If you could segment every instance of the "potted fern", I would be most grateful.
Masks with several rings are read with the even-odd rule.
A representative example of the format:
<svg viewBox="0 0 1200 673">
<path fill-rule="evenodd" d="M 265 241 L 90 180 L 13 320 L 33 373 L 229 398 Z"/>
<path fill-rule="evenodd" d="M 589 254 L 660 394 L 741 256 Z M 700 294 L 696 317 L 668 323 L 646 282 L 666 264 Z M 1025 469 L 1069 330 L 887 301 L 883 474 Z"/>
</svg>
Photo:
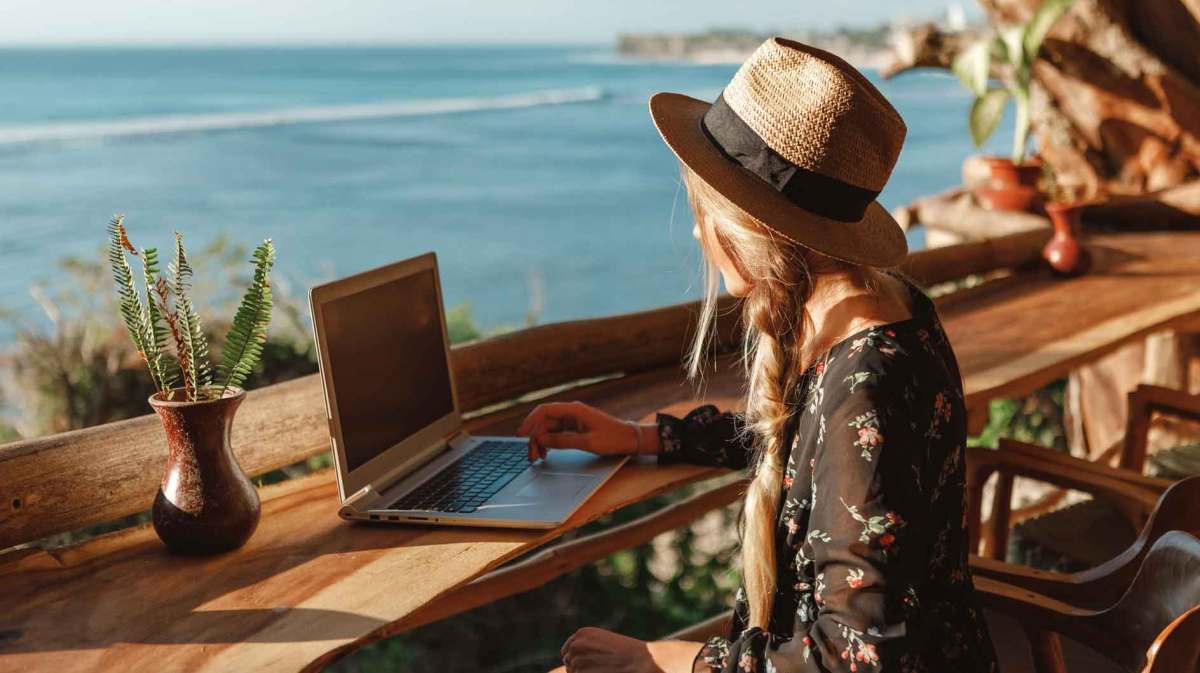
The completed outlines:
<svg viewBox="0 0 1200 673">
<path fill-rule="evenodd" d="M 245 398 L 243 383 L 258 361 L 267 334 L 272 305 L 269 276 L 276 254 L 270 238 L 253 250 L 253 277 L 241 301 L 222 349 L 221 365 L 214 369 L 209 358 L 209 345 L 191 297 L 193 271 L 180 233 L 175 233 L 174 259 L 163 274 L 156 248 L 137 248 L 131 243 L 122 216 L 116 216 L 109 225 L 109 259 L 118 296 L 121 318 L 141 359 L 146 364 L 156 390 L 148 401 L 164 425 L 168 448 L 166 469 L 152 508 L 153 525 L 160 539 L 174 552 L 192 554 L 214 553 L 241 547 L 255 530 L 261 513 L 258 493 L 235 459 L 229 440 L 235 412 Z M 140 261 L 140 272 L 136 278 L 128 257 Z"/>
<path fill-rule="evenodd" d="M 1030 111 L 1034 66 L 1046 35 L 1057 20 L 1069 9 L 1074 0 L 1045 0 L 1025 23 L 1006 27 L 971 44 L 953 60 L 952 70 L 975 97 L 969 112 L 968 127 L 975 147 L 981 147 L 994 133 L 1011 98 L 1014 104 L 1015 118 L 1012 153 L 1010 157 L 987 156 L 982 158 L 988 167 L 990 178 L 974 190 L 977 198 L 986 208 L 1031 211 L 1038 207 L 1041 196 L 1036 187 L 1042 171 L 1040 159 L 1026 155 L 1031 124 Z M 990 85 L 994 73 L 1001 86 Z"/>
</svg>

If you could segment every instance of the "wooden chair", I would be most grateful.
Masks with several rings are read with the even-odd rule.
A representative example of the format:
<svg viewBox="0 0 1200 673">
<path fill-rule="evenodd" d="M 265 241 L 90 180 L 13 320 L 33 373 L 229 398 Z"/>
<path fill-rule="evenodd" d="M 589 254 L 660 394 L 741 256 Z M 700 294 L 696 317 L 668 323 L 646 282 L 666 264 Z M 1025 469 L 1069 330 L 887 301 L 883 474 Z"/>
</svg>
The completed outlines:
<svg viewBox="0 0 1200 673">
<path fill-rule="evenodd" d="M 1097 609 L 1111 605 L 1118 601 L 1132 582 L 1148 551 L 1159 539 L 1171 531 L 1178 529 L 1200 537 L 1200 475 L 1176 482 L 1163 493 L 1137 539 L 1124 551 L 1103 564 L 1075 573 L 1058 573 L 1034 569 L 980 556 L 971 557 L 971 569 L 976 578 L 987 578 L 1022 588 L 1075 607 Z"/>
<path fill-rule="evenodd" d="M 1200 619 L 1196 611 L 1200 604 L 1200 539 L 1184 531 L 1170 531 L 1160 537 L 1146 553 L 1134 578 L 1117 602 L 1105 609 L 1091 610 L 1078 607 L 1026 589 L 985 577 L 976 577 L 975 584 L 982 606 L 1016 618 L 1030 639 L 1035 673 L 1063 673 L 1067 671 L 1059 638 L 1060 634 L 1084 644 L 1130 673 L 1187 673 L 1196 671 L 1200 658 L 1200 644 L 1195 636 L 1200 630 Z M 1124 578 L 1118 575 L 1105 579 L 1119 586 Z"/>
<path fill-rule="evenodd" d="M 1157 504 L 1159 494 L 1172 484 L 1171 480 L 1145 476 L 1139 473 L 1077 458 L 1041 447 L 1003 438 L 997 450 L 969 446 L 967 454 L 968 519 L 971 525 L 971 548 L 990 558 L 1003 559 L 1012 525 L 1049 510 L 1025 509 L 1019 517 L 1014 515 L 1011 502 L 1014 479 L 1019 476 L 1030 478 L 1063 488 L 1087 492 L 1114 505 L 1136 530 L 1144 524 Z M 983 486 L 993 474 L 997 475 L 990 516 L 984 521 L 982 509 Z"/>
<path fill-rule="evenodd" d="M 1128 395 L 1128 415 L 1126 436 L 1100 455 L 1096 461 L 1089 461 L 1012 440 L 1001 440 L 999 452 L 976 447 L 968 448 L 969 486 L 971 493 L 970 520 L 976 524 L 972 530 L 974 543 L 982 546 L 981 555 L 1000 559 L 1005 551 L 1012 526 L 1050 511 L 1066 491 L 1033 506 L 1015 510 L 1010 506 L 1014 476 L 1026 476 L 1058 486 L 1092 493 L 1116 506 L 1136 530 L 1142 526 L 1153 500 L 1116 484 L 1120 482 L 1156 496 L 1172 483 L 1171 479 L 1145 476 L 1150 423 L 1155 412 L 1200 421 L 1200 396 L 1164 387 L 1142 384 Z M 984 522 L 981 509 L 982 486 L 992 474 L 998 474 L 991 514 Z M 1170 449 L 1162 453 L 1171 453 L 1180 449 Z M 1108 467 L 1115 460 L 1117 468 Z"/>
</svg>

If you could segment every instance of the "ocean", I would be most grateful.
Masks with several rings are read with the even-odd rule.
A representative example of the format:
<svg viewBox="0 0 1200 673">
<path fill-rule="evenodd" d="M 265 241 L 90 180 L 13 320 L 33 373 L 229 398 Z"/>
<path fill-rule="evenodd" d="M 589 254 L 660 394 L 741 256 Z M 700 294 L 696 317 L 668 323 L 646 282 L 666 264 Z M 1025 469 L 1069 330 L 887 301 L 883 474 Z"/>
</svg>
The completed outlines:
<svg viewBox="0 0 1200 673">
<path fill-rule="evenodd" d="M 668 89 L 712 100 L 737 66 L 629 60 L 604 47 L 366 47 L 362 48 L 22 49 L 0 51 L 0 305 L 29 324 L 48 324 L 28 290 L 33 283 L 55 283 L 57 261 L 67 256 L 100 256 L 110 215 L 124 212 L 135 243 L 168 249 L 177 228 L 195 250 L 223 232 L 248 246 L 270 236 L 277 245 L 279 286 L 301 301 L 309 285 L 431 250 L 438 254 L 447 305 L 467 304 L 484 328 L 522 324 L 531 308 L 541 323 L 652 308 L 693 298 L 700 292 L 699 258 L 675 159 L 659 138 L 647 113 L 648 96 Z M 906 146 L 881 202 L 890 209 L 960 182 L 961 160 L 973 152 L 964 120 L 971 100 L 957 81 L 945 73 L 913 72 L 886 82 L 867 71 L 909 124 Z M 1004 152 L 1004 130 L 988 149 Z M 0 328 L 0 340 L 11 338 L 11 326 Z"/>
</svg>

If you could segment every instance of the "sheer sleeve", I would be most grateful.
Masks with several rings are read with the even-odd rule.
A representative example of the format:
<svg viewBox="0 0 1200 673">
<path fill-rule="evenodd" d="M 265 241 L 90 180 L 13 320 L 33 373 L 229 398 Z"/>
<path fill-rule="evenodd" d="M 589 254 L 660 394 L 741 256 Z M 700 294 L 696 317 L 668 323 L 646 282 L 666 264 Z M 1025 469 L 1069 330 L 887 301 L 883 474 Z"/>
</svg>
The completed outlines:
<svg viewBox="0 0 1200 673">
<path fill-rule="evenodd" d="M 693 409 L 682 419 L 660 412 L 656 417 L 661 448 L 658 457 L 658 464 L 687 463 L 739 469 L 744 469 L 748 464 L 753 442 L 748 433 L 743 433 L 744 417 L 741 413 L 721 412 L 714 405 L 708 404 Z"/>
</svg>

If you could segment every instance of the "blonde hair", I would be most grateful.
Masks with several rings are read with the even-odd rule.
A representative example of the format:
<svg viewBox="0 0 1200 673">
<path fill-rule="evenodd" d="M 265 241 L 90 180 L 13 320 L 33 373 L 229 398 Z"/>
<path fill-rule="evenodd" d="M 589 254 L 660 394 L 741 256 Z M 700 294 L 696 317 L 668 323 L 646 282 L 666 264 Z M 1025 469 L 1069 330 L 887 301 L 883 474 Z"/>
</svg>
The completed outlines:
<svg viewBox="0 0 1200 673">
<path fill-rule="evenodd" d="M 720 278 L 711 247 L 719 244 L 750 287 L 742 302 L 743 343 L 741 360 L 748 379 L 745 432 L 750 433 L 755 449 L 753 479 L 746 493 L 742 542 L 742 573 L 748 601 L 749 625 L 767 629 L 776 585 L 775 520 L 780 504 L 791 404 L 808 360 L 812 325 L 806 306 L 813 289 L 813 262 L 819 262 L 820 271 L 852 267 L 813 252 L 763 226 L 683 166 L 682 177 L 699 230 L 705 261 L 705 292 L 696 333 L 688 358 L 687 371 L 692 381 L 701 381 L 717 305 Z"/>
</svg>

